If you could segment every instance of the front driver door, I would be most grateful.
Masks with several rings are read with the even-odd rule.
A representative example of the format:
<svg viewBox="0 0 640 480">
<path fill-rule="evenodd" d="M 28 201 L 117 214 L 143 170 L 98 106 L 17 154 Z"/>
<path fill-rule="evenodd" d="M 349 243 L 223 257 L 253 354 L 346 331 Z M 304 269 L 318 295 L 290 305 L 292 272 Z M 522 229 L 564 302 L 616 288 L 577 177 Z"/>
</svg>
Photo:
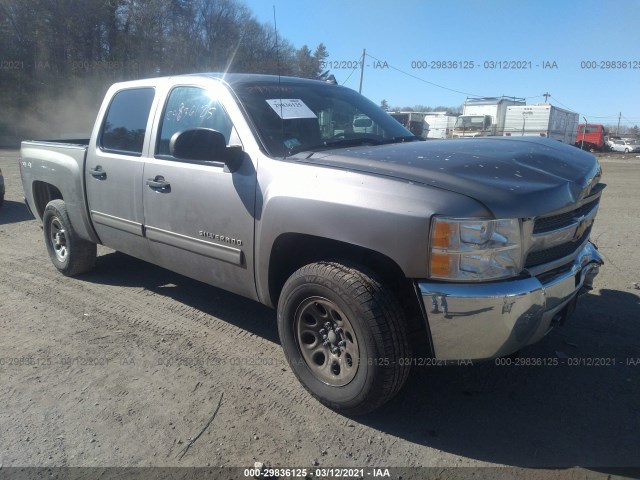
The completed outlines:
<svg viewBox="0 0 640 480">
<path fill-rule="evenodd" d="M 218 99 L 216 89 L 193 86 L 176 86 L 170 92 L 159 123 L 154 155 L 149 155 L 144 165 L 143 198 L 145 230 L 155 263 L 188 276 L 251 298 L 256 298 L 253 267 L 253 250 L 256 171 L 250 158 L 246 155 L 237 171 L 230 172 L 222 161 L 188 161 L 175 158 L 169 153 L 169 141 L 175 132 L 198 127 L 212 128 L 224 134 L 227 142 L 239 143 L 233 124 Z"/>
</svg>

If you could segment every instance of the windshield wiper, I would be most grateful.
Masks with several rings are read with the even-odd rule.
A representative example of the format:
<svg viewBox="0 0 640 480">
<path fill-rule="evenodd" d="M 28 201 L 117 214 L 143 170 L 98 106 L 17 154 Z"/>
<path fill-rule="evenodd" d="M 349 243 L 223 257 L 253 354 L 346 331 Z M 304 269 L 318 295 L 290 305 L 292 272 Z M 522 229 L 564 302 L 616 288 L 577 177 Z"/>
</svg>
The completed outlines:
<svg viewBox="0 0 640 480">
<path fill-rule="evenodd" d="M 414 135 L 410 135 L 412 136 L 400 136 L 394 137 L 390 139 L 385 140 L 380 144 L 387 144 L 400 143 L 416 141 L 422 141 L 423 139 Z"/>
<path fill-rule="evenodd" d="M 422 140 L 421 138 L 411 135 L 413 136 L 399 136 L 388 139 L 382 140 L 370 137 L 359 137 L 328 140 L 320 144 L 309 146 L 301 145 L 293 148 L 289 151 L 289 155 L 293 155 L 305 151 L 319 151 L 339 147 L 343 147 L 369 145 L 378 145 L 418 141 Z"/>
<path fill-rule="evenodd" d="M 341 146 L 349 146 L 372 145 L 379 145 L 383 143 L 383 141 L 374 138 L 368 137 L 357 137 L 353 138 L 349 138 L 330 140 L 325 141 L 324 145 L 328 147 Z"/>
<path fill-rule="evenodd" d="M 369 137 L 357 137 L 353 138 L 350 138 L 327 140 L 320 144 L 308 146 L 306 145 L 301 145 L 290 149 L 289 154 L 292 155 L 305 151 L 317 151 L 339 147 L 343 147 L 367 145 L 380 145 L 387 142 Z"/>
</svg>

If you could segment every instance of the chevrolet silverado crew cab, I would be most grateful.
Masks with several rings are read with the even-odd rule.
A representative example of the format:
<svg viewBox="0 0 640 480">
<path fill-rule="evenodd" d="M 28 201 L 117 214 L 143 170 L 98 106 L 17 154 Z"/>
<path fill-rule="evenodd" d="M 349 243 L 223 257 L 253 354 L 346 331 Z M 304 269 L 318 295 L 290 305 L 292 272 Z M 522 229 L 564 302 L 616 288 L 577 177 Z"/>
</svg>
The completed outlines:
<svg viewBox="0 0 640 480">
<path fill-rule="evenodd" d="M 98 243 L 277 309 L 278 336 L 292 370 L 306 389 L 326 406 L 350 414 L 368 413 L 393 397 L 403 385 L 418 351 L 437 361 L 487 359 L 509 355 L 536 341 L 572 314 L 579 295 L 589 290 L 603 260 L 589 239 L 603 189 L 600 166 L 593 155 L 570 146 L 540 138 L 489 138 L 422 142 L 376 105 L 350 89 L 321 81 L 247 74 L 199 74 L 117 83 L 108 90 L 89 140 L 23 141 L 20 162 L 26 205 L 43 224 L 46 245 L 53 264 L 65 275 L 81 274 L 94 267 Z"/>
</svg>

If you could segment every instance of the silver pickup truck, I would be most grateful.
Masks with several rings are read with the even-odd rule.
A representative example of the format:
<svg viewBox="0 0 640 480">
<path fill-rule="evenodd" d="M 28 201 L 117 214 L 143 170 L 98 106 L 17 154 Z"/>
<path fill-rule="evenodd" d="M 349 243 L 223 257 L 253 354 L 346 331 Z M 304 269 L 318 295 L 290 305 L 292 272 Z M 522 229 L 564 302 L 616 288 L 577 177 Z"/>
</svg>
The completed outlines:
<svg viewBox="0 0 640 480">
<path fill-rule="evenodd" d="M 368 413 L 393 397 L 405 383 L 411 366 L 426 358 L 437 361 L 485 359 L 509 355 L 538 340 L 572 314 L 579 295 L 589 290 L 603 260 L 589 238 L 603 189 L 600 167 L 595 157 L 572 146 L 535 137 L 421 141 L 373 103 L 348 88 L 324 82 L 273 76 L 229 74 L 199 74 L 118 83 L 109 88 L 89 140 L 23 141 L 20 162 L 26 205 L 42 222 L 47 249 L 53 263 L 64 275 L 78 275 L 94 267 L 98 243 L 275 308 L 280 338 L 290 366 L 304 387 L 325 405 L 348 414 Z"/>
</svg>

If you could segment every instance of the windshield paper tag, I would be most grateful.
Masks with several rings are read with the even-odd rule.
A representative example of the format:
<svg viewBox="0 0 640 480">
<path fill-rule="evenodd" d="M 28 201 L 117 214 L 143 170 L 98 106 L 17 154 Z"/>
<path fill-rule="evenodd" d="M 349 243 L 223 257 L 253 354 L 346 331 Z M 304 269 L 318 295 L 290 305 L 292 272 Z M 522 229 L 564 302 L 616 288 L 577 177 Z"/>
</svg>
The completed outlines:
<svg viewBox="0 0 640 480">
<path fill-rule="evenodd" d="M 300 99 L 267 99 L 266 101 L 277 114 L 280 118 L 285 119 L 317 118 L 313 111 Z"/>
</svg>

